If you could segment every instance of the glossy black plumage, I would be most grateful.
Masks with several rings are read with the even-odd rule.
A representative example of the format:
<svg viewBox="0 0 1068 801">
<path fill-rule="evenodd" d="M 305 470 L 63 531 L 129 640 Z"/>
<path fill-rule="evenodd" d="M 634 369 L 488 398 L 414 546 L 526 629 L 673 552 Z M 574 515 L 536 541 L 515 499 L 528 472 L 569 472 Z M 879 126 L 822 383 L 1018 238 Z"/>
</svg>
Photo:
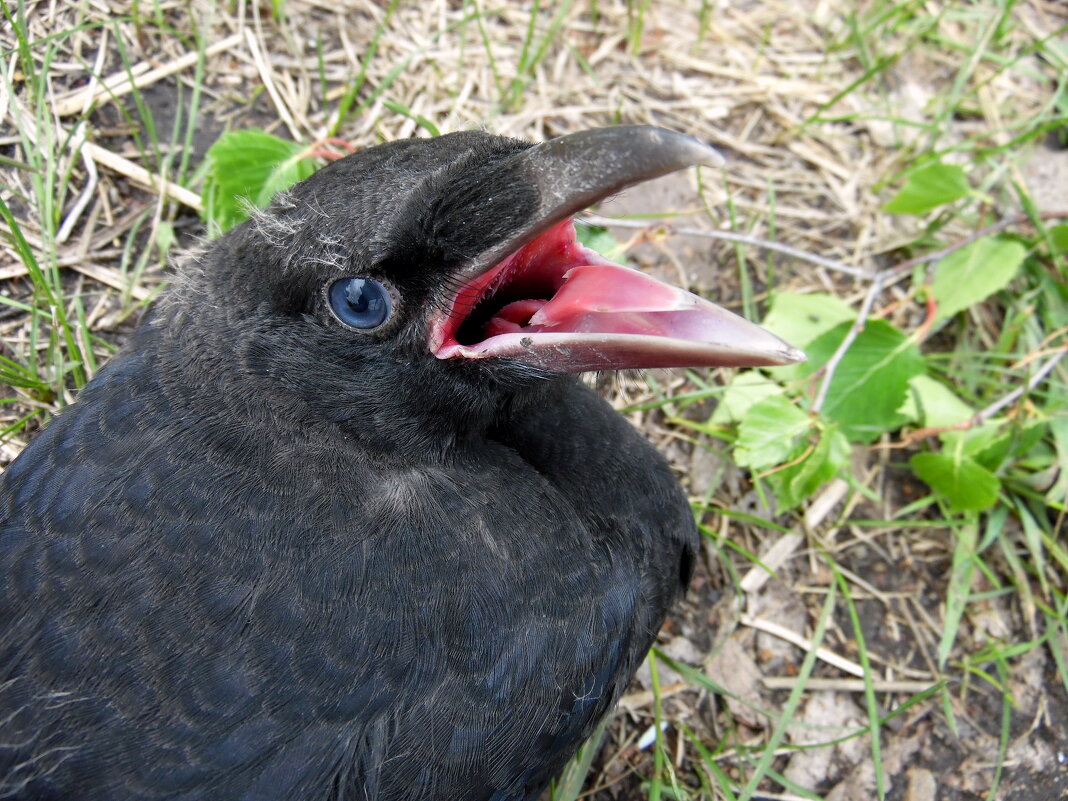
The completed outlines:
<svg viewBox="0 0 1068 801">
<path fill-rule="evenodd" d="M 690 573 L 697 538 L 685 498 L 661 457 L 609 406 L 576 381 L 508 360 L 440 361 L 427 352 L 427 311 L 440 305 L 461 269 L 522 225 L 539 200 L 534 186 L 494 167 L 528 144 L 477 133 L 383 145 L 329 166 L 183 267 L 174 286 L 123 349 L 0 479 L 0 799 L 129 799 L 440 799 L 506 801 L 533 800 L 620 695 Z M 394 283 L 400 298 L 395 320 L 380 334 L 361 336 L 334 323 L 322 287 L 348 274 L 381 276 Z"/>
</svg>

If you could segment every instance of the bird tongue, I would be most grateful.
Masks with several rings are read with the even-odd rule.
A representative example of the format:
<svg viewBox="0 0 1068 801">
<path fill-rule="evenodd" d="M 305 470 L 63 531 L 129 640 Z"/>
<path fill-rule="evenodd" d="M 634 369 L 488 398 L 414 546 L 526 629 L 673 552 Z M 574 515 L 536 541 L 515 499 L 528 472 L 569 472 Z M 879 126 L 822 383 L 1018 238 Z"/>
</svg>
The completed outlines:
<svg viewBox="0 0 1068 801">
<path fill-rule="evenodd" d="M 535 238 L 506 260 L 459 291 L 452 310 L 438 321 L 431 338 L 431 348 L 439 358 L 508 358 L 554 372 L 571 373 L 586 370 L 684 366 L 749 366 L 783 364 L 804 360 L 804 355 L 767 331 L 702 298 L 630 268 L 611 263 L 577 242 L 571 220 L 565 220 Z M 486 306 L 501 305 L 487 315 Z"/>
<path fill-rule="evenodd" d="M 690 310 L 696 308 L 699 299 L 690 293 L 677 289 L 629 268 L 613 264 L 594 265 L 588 264 L 574 267 L 563 274 L 564 283 L 549 300 L 521 300 L 506 305 L 486 324 L 485 332 L 490 335 L 513 332 L 524 328 L 530 333 L 560 331 L 667 335 L 668 331 L 654 324 L 648 313 Z"/>
</svg>

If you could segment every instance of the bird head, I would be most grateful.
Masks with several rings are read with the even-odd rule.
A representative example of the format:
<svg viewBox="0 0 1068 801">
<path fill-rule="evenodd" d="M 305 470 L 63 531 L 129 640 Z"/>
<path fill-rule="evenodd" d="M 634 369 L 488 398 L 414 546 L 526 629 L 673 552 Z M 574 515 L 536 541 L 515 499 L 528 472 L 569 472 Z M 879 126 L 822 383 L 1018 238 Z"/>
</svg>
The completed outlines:
<svg viewBox="0 0 1068 801">
<path fill-rule="evenodd" d="M 271 206 L 217 241 L 177 282 L 169 306 L 179 328 L 205 318 L 217 333 L 221 327 L 245 370 L 266 380 L 261 391 L 298 399 L 318 416 L 338 423 L 396 414 L 398 405 L 418 403 L 421 418 L 446 429 L 463 420 L 491 419 L 501 399 L 561 373 L 639 367 L 785 364 L 803 359 L 802 354 L 763 329 L 693 294 L 606 260 L 577 241 L 570 216 L 622 188 L 693 165 L 722 163 L 716 151 L 687 136 L 645 125 L 587 130 L 537 145 L 475 131 L 384 144 L 336 161 L 281 195 Z"/>
</svg>

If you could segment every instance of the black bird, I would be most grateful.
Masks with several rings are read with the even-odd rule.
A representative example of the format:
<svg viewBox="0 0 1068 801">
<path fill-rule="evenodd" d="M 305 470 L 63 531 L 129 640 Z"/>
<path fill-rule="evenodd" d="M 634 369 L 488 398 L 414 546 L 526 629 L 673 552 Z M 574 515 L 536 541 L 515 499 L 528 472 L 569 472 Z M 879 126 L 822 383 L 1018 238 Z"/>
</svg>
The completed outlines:
<svg viewBox="0 0 1068 801">
<path fill-rule="evenodd" d="M 622 692 L 691 574 L 697 540 L 687 501 L 663 459 L 610 406 L 566 373 L 637 366 L 774 364 L 801 358 L 790 346 L 706 301 L 604 260 L 577 243 L 569 215 L 626 185 L 719 157 L 691 138 L 646 126 L 582 132 L 536 145 L 477 132 L 387 143 L 330 164 L 180 268 L 173 285 L 123 349 L 2 475 L 0 492 L 0 798 L 95 801 L 300 799 L 508 801 L 535 800 Z"/>
</svg>

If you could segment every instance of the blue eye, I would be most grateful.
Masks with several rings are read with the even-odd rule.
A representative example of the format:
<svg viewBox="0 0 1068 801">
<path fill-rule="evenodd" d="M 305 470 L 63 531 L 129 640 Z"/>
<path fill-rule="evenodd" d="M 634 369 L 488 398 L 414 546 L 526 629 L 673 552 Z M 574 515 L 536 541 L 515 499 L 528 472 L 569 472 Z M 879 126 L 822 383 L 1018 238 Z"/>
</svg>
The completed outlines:
<svg viewBox="0 0 1068 801">
<path fill-rule="evenodd" d="M 354 329 L 365 330 L 375 329 L 387 321 L 392 313 L 392 300 L 389 292 L 383 284 L 372 279 L 356 277 L 338 279 L 329 287 L 327 295 L 332 312 L 341 323 Z"/>
</svg>

